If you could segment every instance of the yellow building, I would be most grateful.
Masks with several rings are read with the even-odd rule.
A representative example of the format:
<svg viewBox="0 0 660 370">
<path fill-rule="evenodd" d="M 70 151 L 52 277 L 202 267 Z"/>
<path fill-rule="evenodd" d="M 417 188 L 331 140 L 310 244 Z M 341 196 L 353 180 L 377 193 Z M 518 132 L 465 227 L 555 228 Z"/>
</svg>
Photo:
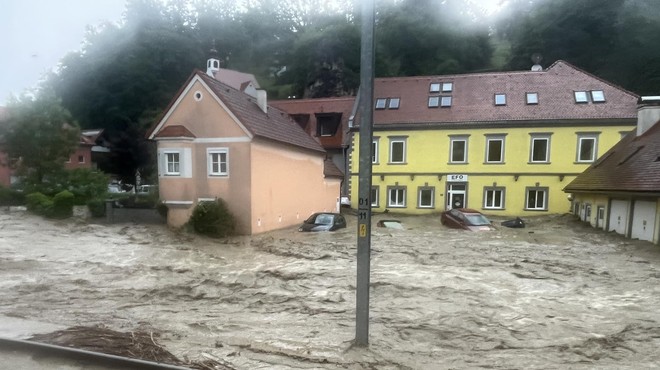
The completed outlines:
<svg viewBox="0 0 660 370">
<path fill-rule="evenodd" d="M 521 216 L 570 212 L 571 203 L 562 189 L 579 174 L 635 127 L 637 96 L 562 61 L 558 61 L 545 70 L 376 79 L 375 92 L 372 154 L 373 170 L 371 200 L 374 210 L 418 214 L 439 212 L 454 208 L 473 208 L 492 215 Z M 351 206 L 357 208 L 359 141 L 359 132 L 356 124 L 349 154 Z"/>
</svg>

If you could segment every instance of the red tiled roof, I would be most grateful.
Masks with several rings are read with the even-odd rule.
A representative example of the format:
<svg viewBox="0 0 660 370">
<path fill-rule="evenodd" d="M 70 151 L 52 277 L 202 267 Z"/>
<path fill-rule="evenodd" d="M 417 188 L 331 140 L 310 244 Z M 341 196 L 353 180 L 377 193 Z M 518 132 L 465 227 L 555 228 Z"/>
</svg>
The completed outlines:
<svg viewBox="0 0 660 370">
<path fill-rule="evenodd" d="M 101 134 L 103 133 L 103 129 L 90 129 L 88 130 L 83 130 L 81 131 L 80 140 L 80 144 L 85 145 L 92 145 L 90 146 L 96 145 L 96 141 Z"/>
<path fill-rule="evenodd" d="M 632 131 L 569 184 L 565 187 L 564 191 L 569 192 L 591 191 L 596 192 L 604 191 L 609 192 L 660 192 L 660 120 L 655 125 L 638 137 L 636 131 Z"/>
<path fill-rule="evenodd" d="M 268 113 L 264 113 L 259 107 L 255 99 L 244 93 L 214 79 L 200 71 L 194 72 L 205 82 L 216 95 L 251 133 L 255 136 L 277 141 L 288 144 L 311 150 L 325 153 L 325 151 L 318 142 L 311 137 L 290 118 L 288 114 L 272 106 L 268 106 Z"/>
<path fill-rule="evenodd" d="M 160 138 L 169 137 L 173 138 L 174 137 L 184 137 L 195 138 L 196 136 L 190 131 L 185 127 L 181 125 L 171 125 L 165 127 L 158 132 L 154 137 Z"/>
<path fill-rule="evenodd" d="M 343 178 L 344 176 L 343 172 L 337 167 L 331 159 L 327 158 L 324 162 L 324 176 L 326 177 L 330 177 Z"/>
<path fill-rule="evenodd" d="M 400 107 L 396 109 L 379 109 L 374 111 L 374 122 L 379 125 L 406 123 L 453 123 L 558 120 L 591 119 L 632 119 L 636 117 L 636 104 L 638 96 L 632 93 L 579 69 L 564 61 L 558 61 L 543 71 L 501 72 L 417 77 L 381 78 L 375 79 L 374 98 L 400 98 Z M 574 91 L 589 91 L 603 90 L 606 101 L 602 103 L 575 104 Z M 428 108 L 428 99 L 431 95 L 452 96 L 451 108 Z M 452 93 L 429 93 L 430 83 L 453 82 L 453 89 Z M 538 104 L 532 105 L 525 104 L 528 91 L 538 93 Z M 506 94 L 506 106 L 494 106 L 494 95 L 496 94 Z"/>
</svg>

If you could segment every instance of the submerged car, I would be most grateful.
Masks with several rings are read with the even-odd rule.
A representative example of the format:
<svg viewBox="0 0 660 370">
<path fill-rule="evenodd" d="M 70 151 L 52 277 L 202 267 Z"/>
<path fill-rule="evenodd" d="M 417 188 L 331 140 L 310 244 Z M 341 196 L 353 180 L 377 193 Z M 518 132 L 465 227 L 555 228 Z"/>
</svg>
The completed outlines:
<svg viewBox="0 0 660 370">
<path fill-rule="evenodd" d="M 346 221 L 343 215 L 336 213 L 314 213 L 300 226 L 299 231 L 310 231 L 314 232 L 319 231 L 334 231 L 338 229 L 346 227 Z"/>
<path fill-rule="evenodd" d="M 489 219 L 478 211 L 471 209 L 463 208 L 451 209 L 453 210 L 446 211 L 441 214 L 441 223 L 446 226 L 453 228 L 477 231 L 494 230 L 494 227 Z"/>
</svg>

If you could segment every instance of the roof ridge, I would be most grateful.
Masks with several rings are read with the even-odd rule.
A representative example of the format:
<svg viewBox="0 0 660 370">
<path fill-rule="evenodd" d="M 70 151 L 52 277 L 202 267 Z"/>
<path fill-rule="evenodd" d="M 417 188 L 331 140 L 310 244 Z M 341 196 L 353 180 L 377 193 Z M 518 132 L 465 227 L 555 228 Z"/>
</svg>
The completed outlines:
<svg viewBox="0 0 660 370">
<path fill-rule="evenodd" d="M 627 94 L 637 98 L 641 97 L 640 96 L 620 86 L 602 78 L 574 65 L 571 63 L 561 59 L 556 60 L 551 66 L 547 68 L 548 71 L 561 63 L 580 72 L 585 74 L 606 84 L 612 87 L 620 90 Z"/>
</svg>

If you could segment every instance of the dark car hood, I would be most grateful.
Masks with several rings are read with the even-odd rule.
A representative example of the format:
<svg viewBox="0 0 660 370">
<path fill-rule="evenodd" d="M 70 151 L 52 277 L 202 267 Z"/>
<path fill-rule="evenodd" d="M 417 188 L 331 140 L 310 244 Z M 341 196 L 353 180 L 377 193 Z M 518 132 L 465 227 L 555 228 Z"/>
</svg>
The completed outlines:
<svg viewBox="0 0 660 370">
<path fill-rule="evenodd" d="M 299 231 L 307 231 L 311 232 L 322 231 L 329 231 L 332 227 L 332 225 L 321 225 L 304 223 L 300 226 Z"/>
</svg>

